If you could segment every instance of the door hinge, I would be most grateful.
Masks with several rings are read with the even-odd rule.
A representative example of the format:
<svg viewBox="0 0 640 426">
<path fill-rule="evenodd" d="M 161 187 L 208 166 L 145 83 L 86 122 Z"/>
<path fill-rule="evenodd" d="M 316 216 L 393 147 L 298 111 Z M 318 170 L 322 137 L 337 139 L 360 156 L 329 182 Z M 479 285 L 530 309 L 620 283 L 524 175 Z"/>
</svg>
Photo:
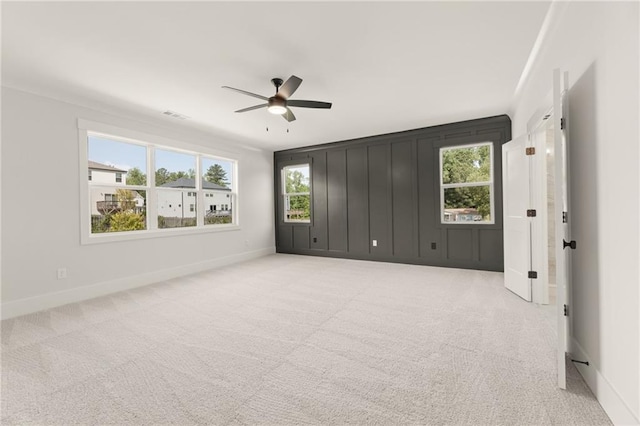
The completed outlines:
<svg viewBox="0 0 640 426">
<path fill-rule="evenodd" d="M 537 213 L 536 209 L 531 209 L 527 210 L 527 217 L 536 217 Z"/>
<path fill-rule="evenodd" d="M 569 309 L 568 305 L 564 304 L 564 308 L 563 312 L 565 317 L 568 316 L 569 316 Z"/>
<path fill-rule="evenodd" d="M 535 155 L 535 147 L 526 147 L 526 156 Z"/>
<path fill-rule="evenodd" d="M 531 279 L 537 279 L 537 271 L 528 271 L 528 278 Z"/>
<path fill-rule="evenodd" d="M 568 216 L 567 212 L 562 212 L 562 221 L 563 223 L 567 223 L 568 221 Z"/>
<path fill-rule="evenodd" d="M 564 130 L 566 126 L 565 118 L 563 118 L 565 117 L 561 118 L 560 123 L 561 130 Z"/>
</svg>

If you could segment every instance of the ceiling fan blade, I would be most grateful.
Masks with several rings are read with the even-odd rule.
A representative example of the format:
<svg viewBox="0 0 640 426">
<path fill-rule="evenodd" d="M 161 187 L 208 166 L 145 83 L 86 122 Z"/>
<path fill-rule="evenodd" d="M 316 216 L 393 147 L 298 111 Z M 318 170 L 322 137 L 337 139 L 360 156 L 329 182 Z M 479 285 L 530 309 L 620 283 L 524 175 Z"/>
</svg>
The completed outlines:
<svg viewBox="0 0 640 426">
<path fill-rule="evenodd" d="M 240 113 L 249 111 L 261 108 L 263 108 L 268 106 L 268 104 L 259 104 L 261 105 L 257 105 L 249 107 L 235 111 L 236 113 Z"/>
<path fill-rule="evenodd" d="M 291 107 L 296 107 L 315 108 L 330 109 L 333 103 L 317 101 L 301 100 L 288 100 L 287 105 Z"/>
<path fill-rule="evenodd" d="M 268 100 L 268 98 L 264 96 L 246 91 L 239 89 L 227 86 L 222 86 L 222 88 L 223 88 L 239 92 L 244 94 L 250 96 L 264 100 Z"/>
<path fill-rule="evenodd" d="M 292 111 L 287 107 L 287 111 L 283 114 L 282 115 L 283 118 L 289 122 L 296 120 L 296 118 Z"/>
<path fill-rule="evenodd" d="M 303 80 L 293 74 L 278 90 L 277 96 L 282 98 L 287 99 L 296 91 L 302 82 Z"/>
</svg>

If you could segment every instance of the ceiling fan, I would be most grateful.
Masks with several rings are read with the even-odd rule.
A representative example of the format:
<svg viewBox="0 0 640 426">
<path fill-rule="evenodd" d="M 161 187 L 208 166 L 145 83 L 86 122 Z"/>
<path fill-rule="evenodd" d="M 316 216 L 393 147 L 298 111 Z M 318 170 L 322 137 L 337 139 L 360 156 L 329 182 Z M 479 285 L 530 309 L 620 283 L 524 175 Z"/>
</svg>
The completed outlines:
<svg viewBox="0 0 640 426">
<path fill-rule="evenodd" d="M 276 94 L 268 98 L 264 96 L 228 86 L 222 86 L 222 88 L 233 90 L 243 94 L 267 101 L 267 103 L 249 107 L 235 111 L 236 113 L 240 113 L 266 107 L 269 112 L 273 114 L 282 115 L 284 119 L 291 122 L 297 119 L 289 107 L 317 108 L 324 109 L 330 109 L 333 103 L 305 100 L 289 100 L 289 98 L 298 88 L 303 80 L 293 74 L 285 83 L 281 78 L 274 78 L 270 80 L 276 89 Z"/>
</svg>

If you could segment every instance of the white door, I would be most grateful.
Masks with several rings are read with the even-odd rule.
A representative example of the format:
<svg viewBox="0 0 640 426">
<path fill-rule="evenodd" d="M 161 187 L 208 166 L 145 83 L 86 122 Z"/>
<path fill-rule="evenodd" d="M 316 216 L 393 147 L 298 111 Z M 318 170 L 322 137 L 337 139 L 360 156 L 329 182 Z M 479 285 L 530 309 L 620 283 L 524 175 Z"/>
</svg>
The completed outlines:
<svg viewBox="0 0 640 426">
<path fill-rule="evenodd" d="M 526 216 L 530 201 L 530 184 L 529 159 L 526 154 L 527 142 L 527 136 L 522 136 L 503 145 L 502 150 L 503 196 L 504 273 L 505 287 L 527 301 L 531 301 L 531 280 L 528 276 L 531 262 L 531 249 L 530 245 L 531 237 L 530 219 Z"/>
<path fill-rule="evenodd" d="M 558 357 L 557 361 L 558 369 L 558 386 L 566 390 L 566 376 L 565 355 L 568 350 L 568 344 L 570 337 L 570 331 L 568 317 L 568 310 L 569 304 L 568 299 L 571 280 L 571 267 L 570 263 L 571 247 L 565 247 L 564 241 L 571 243 L 570 228 L 569 184 L 568 180 L 569 170 L 568 155 L 569 149 L 568 126 L 568 73 L 564 73 L 564 81 L 561 80 L 560 70 L 556 69 L 553 74 L 554 100 L 555 184 L 555 218 L 556 270 L 558 326 Z"/>
</svg>

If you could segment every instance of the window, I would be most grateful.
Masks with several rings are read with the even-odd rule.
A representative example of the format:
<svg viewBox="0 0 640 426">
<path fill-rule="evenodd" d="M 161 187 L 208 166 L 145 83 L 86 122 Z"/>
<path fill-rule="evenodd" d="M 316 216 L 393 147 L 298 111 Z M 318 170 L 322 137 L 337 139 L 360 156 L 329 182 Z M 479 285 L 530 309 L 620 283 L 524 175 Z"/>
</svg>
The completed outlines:
<svg viewBox="0 0 640 426">
<path fill-rule="evenodd" d="M 310 187 L 310 168 L 309 164 L 301 164 L 297 165 L 285 166 L 282 170 L 282 179 L 284 203 L 284 221 L 289 222 L 310 223 L 311 214 L 310 207 L 311 194 Z"/>
<path fill-rule="evenodd" d="M 169 228 L 192 227 L 197 225 L 197 219 L 195 211 L 184 208 L 185 204 L 194 192 L 190 190 L 196 187 L 195 171 L 197 159 L 195 154 L 162 149 L 155 149 L 155 181 L 157 200 L 157 214 L 158 228 Z"/>
<path fill-rule="evenodd" d="M 218 204 L 224 199 L 232 205 L 235 201 L 234 180 L 237 164 L 234 160 L 217 158 L 199 153 L 162 146 L 135 139 L 84 130 L 80 125 L 81 164 L 88 169 L 88 180 L 82 183 L 86 197 L 82 204 L 83 227 L 82 242 L 109 241 L 120 235 L 117 239 L 132 239 L 132 235 L 153 236 L 171 232 L 203 231 L 207 229 L 237 229 L 237 213 L 230 208 L 226 210 L 224 218 L 209 218 L 208 212 L 200 205 Z M 211 183 L 207 178 L 215 177 L 224 185 Z M 208 168 L 218 164 L 222 172 L 216 168 L 207 175 Z M 205 195 L 211 201 L 204 204 Z M 203 179 L 195 179 L 200 174 Z"/>
<path fill-rule="evenodd" d="M 490 224 L 494 223 L 493 186 L 493 146 L 491 142 L 470 145 L 440 148 L 440 177 L 441 219 L 442 223 L 467 223 Z"/>
<path fill-rule="evenodd" d="M 208 225 L 225 224 L 232 223 L 233 213 L 233 202 L 229 195 L 233 193 L 235 184 L 233 178 L 233 162 L 216 158 L 203 156 L 201 159 L 202 181 L 202 187 L 206 191 L 204 196 L 211 199 L 203 206 L 203 212 L 205 219 L 204 224 Z M 226 202 L 231 200 L 231 204 L 223 205 L 222 202 Z M 220 204 L 220 208 L 215 207 Z"/>
<path fill-rule="evenodd" d="M 124 166 L 119 164 L 126 164 L 133 173 L 134 177 L 146 171 L 146 148 L 139 145 L 118 140 L 95 134 L 89 134 L 87 140 L 88 165 L 92 168 L 90 172 L 89 193 L 89 214 L 91 218 L 90 233 L 96 234 L 131 231 L 142 231 L 147 229 L 146 210 L 146 181 L 141 180 L 122 182 Z"/>
</svg>

